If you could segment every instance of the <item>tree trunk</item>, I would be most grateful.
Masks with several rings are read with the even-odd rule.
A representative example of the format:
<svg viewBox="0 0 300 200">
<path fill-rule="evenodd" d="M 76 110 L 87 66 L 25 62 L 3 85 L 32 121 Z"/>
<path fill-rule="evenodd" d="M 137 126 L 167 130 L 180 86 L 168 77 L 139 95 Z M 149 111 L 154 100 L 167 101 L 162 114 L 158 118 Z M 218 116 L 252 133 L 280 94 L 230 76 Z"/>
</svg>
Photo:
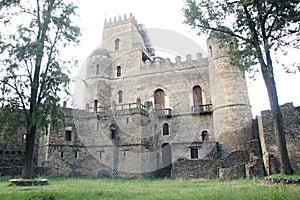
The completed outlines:
<svg viewBox="0 0 300 200">
<path fill-rule="evenodd" d="M 276 142 L 278 149 L 278 153 L 280 166 L 280 170 L 283 175 L 288 175 L 293 174 L 293 171 L 290 164 L 287 148 L 286 143 L 284 130 L 283 126 L 283 122 L 281 110 L 279 105 L 275 81 L 273 72 L 269 70 L 265 70 L 264 72 L 263 70 L 263 76 L 268 93 L 271 110 L 273 121 L 274 127 L 274 131 Z"/>
<path fill-rule="evenodd" d="M 36 127 L 35 125 L 31 127 L 30 128 L 29 132 L 26 136 L 26 147 L 25 154 L 22 171 L 22 178 L 29 179 L 35 178 L 34 177 L 34 172 L 33 163 L 34 153 L 35 141 Z"/>
</svg>

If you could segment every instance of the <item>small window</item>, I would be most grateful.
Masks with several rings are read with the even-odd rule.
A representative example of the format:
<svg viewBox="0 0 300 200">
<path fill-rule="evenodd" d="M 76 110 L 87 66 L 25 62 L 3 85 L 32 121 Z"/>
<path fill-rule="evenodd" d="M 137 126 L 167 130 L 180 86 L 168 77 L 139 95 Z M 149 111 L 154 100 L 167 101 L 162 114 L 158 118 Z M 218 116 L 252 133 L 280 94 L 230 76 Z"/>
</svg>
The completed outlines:
<svg viewBox="0 0 300 200">
<path fill-rule="evenodd" d="M 98 63 L 96 66 L 96 75 L 99 75 L 100 68 Z"/>
<path fill-rule="evenodd" d="M 116 139 L 117 137 L 117 132 L 116 128 L 112 125 L 110 128 L 111 132 L 111 139 Z"/>
<path fill-rule="evenodd" d="M 98 100 L 94 100 L 94 112 L 97 112 L 98 104 Z"/>
<path fill-rule="evenodd" d="M 164 123 L 163 126 L 163 135 L 169 135 L 169 125 L 166 123 Z"/>
<path fill-rule="evenodd" d="M 191 148 L 190 151 L 191 155 L 191 159 L 197 159 L 198 157 L 198 148 Z"/>
<path fill-rule="evenodd" d="M 203 131 L 201 135 L 202 137 L 202 141 L 209 141 L 209 136 L 207 131 Z"/>
<path fill-rule="evenodd" d="M 60 155 L 62 159 L 64 156 L 64 154 L 62 150 L 61 152 L 61 155 Z"/>
<path fill-rule="evenodd" d="M 79 152 L 75 151 L 74 154 L 75 159 L 79 158 L 78 157 Z"/>
<path fill-rule="evenodd" d="M 72 131 L 68 130 L 66 130 L 65 133 L 65 140 L 67 141 L 71 141 L 71 139 Z"/>
<path fill-rule="evenodd" d="M 120 77 L 121 75 L 121 66 L 117 66 L 117 77 Z"/>
<path fill-rule="evenodd" d="M 119 48 L 120 41 L 121 40 L 117 39 L 115 41 L 115 49 L 116 51 L 120 49 Z"/>
<path fill-rule="evenodd" d="M 123 98 L 122 95 L 123 97 L 123 92 L 121 90 L 119 91 L 118 92 L 118 103 L 122 103 L 123 102 Z"/>
</svg>

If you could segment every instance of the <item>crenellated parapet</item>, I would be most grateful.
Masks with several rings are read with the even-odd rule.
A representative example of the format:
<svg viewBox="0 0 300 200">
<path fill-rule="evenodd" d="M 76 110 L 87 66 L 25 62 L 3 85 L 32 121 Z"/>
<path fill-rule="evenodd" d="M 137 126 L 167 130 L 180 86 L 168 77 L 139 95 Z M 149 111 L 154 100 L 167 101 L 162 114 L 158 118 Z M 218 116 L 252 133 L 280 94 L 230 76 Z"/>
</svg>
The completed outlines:
<svg viewBox="0 0 300 200">
<path fill-rule="evenodd" d="M 208 60 L 207 58 L 203 58 L 201 53 L 197 53 L 196 59 L 192 59 L 192 58 L 191 54 L 186 55 L 185 59 L 183 60 L 181 56 L 176 56 L 175 58 L 175 62 L 172 62 L 169 57 L 164 59 L 160 58 L 154 58 L 153 61 L 147 60 L 142 64 L 141 68 L 144 69 L 149 70 L 170 69 L 178 69 L 195 67 L 199 67 L 208 66 Z"/>
<path fill-rule="evenodd" d="M 112 19 L 111 17 L 109 20 L 105 19 L 104 28 L 105 26 L 105 28 L 114 26 L 128 23 L 130 22 L 137 26 L 137 22 L 135 18 L 132 14 L 133 13 L 130 13 L 129 18 L 125 13 L 122 19 L 122 17 L 120 14 L 118 18 L 116 16 Z"/>
</svg>

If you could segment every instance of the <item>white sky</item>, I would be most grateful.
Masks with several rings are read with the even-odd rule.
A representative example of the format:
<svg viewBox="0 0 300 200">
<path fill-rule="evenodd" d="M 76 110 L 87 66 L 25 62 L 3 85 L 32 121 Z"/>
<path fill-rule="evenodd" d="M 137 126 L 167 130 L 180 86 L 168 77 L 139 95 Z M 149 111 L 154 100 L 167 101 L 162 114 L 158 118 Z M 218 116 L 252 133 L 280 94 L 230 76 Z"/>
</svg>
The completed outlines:
<svg viewBox="0 0 300 200">
<path fill-rule="evenodd" d="M 128 0 L 124 1 L 120 0 L 86 0 L 79 2 L 78 14 L 80 17 L 79 25 L 82 29 L 82 33 L 81 44 L 75 48 L 69 48 L 67 51 L 69 55 L 79 60 L 81 65 L 90 53 L 101 43 L 104 20 L 115 17 L 119 18 L 120 14 L 123 19 L 124 14 L 133 14 L 139 23 L 143 23 L 146 28 L 157 28 L 170 30 L 182 34 L 198 43 L 206 51 L 206 36 L 197 36 L 195 31 L 186 25 L 183 24 L 183 15 L 181 10 L 183 6 L 183 0 L 153 0 L 149 1 L 143 0 Z M 300 106 L 300 94 L 297 88 L 300 84 L 300 74 L 287 74 L 282 71 L 284 70 L 277 70 L 275 73 L 279 99 L 279 103 L 283 104 L 287 102 L 294 102 L 294 105 Z M 248 80 L 248 85 L 250 101 L 253 109 L 253 114 L 258 115 L 260 110 L 264 110 L 269 108 L 268 99 L 264 83 L 260 76 L 257 76 L 255 81 L 253 80 Z M 299 58 L 297 54 L 299 55 L 299 50 L 291 50 L 288 56 L 283 58 L 283 61 L 289 62 L 293 60 L 299 62 Z M 190 52 L 195 59 L 196 52 Z M 74 68 L 74 72 L 79 70 Z M 276 65 L 275 60 L 273 65 Z"/>
</svg>

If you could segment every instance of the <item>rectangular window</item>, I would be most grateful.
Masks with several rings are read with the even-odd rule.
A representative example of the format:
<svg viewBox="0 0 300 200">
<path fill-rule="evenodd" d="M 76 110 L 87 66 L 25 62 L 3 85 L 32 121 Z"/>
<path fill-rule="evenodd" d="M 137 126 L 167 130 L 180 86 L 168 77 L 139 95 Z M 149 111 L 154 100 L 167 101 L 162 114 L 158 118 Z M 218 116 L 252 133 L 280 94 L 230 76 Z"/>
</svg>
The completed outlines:
<svg viewBox="0 0 300 200">
<path fill-rule="evenodd" d="M 117 135 L 116 131 L 117 130 L 111 130 L 111 139 L 116 139 L 116 133 Z"/>
<path fill-rule="evenodd" d="M 71 139 L 72 131 L 68 130 L 66 130 L 65 133 L 65 140 L 67 141 L 71 141 Z"/>
<path fill-rule="evenodd" d="M 197 159 L 198 157 L 198 148 L 191 148 L 190 151 L 191 155 L 191 159 Z"/>
</svg>

